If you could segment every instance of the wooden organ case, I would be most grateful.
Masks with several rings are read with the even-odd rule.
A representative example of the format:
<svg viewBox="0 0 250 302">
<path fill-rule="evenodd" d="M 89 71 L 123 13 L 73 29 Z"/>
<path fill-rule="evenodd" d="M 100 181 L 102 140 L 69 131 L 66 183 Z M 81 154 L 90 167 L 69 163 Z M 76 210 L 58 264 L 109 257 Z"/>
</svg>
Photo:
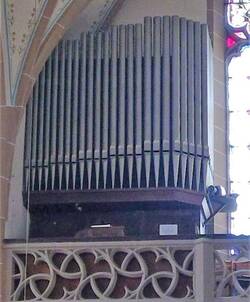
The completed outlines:
<svg viewBox="0 0 250 302">
<path fill-rule="evenodd" d="M 105 32 L 91 33 L 83 33 L 78 40 L 61 41 L 45 64 L 34 87 L 32 97 L 27 106 L 24 165 L 24 204 L 29 207 L 31 220 L 30 229 L 30 237 L 46 237 L 75 236 L 79 231 L 88 229 L 95 224 L 109 224 L 123 227 L 124 236 L 158 236 L 160 224 L 177 225 L 179 235 L 188 234 L 195 234 L 200 223 L 200 211 L 206 188 L 208 163 L 209 159 L 208 142 L 210 90 L 210 68 L 211 48 L 206 25 L 181 18 L 164 16 L 164 17 L 145 17 L 143 24 L 113 26 Z"/>
</svg>

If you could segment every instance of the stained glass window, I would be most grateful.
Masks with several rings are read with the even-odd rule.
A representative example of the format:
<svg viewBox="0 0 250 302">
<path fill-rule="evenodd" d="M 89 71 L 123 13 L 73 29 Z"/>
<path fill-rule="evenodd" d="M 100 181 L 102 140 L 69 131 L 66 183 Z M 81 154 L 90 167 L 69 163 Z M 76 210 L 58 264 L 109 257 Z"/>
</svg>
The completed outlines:
<svg viewBox="0 0 250 302">
<path fill-rule="evenodd" d="M 226 0 L 226 19 L 227 37 L 226 44 L 229 49 L 235 47 L 241 47 L 241 45 L 246 45 L 249 43 L 250 35 L 250 0 Z"/>
<path fill-rule="evenodd" d="M 228 98 L 229 120 L 229 143 L 230 147 L 229 164 L 230 168 L 229 171 L 231 187 L 231 192 L 240 194 L 237 201 L 238 205 L 237 211 L 232 214 L 232 233 L 238 234 L 250 234 L 250 0 L 228 0 L 225 5 L 227 38 L 226 39 L 228 69 Z"/>
<path fill-rule="evenodd" d="M 228 11 L 227 16 L 228 24 L 234 29 L 244 29 L 245 28 L 249 35 L 250 33 L 250 25 L 249 21 L 250 15 L 250 2 L 246 0 L 229 0 L 227 4 L 228 4 L 227 9 Z"/>
</svg>

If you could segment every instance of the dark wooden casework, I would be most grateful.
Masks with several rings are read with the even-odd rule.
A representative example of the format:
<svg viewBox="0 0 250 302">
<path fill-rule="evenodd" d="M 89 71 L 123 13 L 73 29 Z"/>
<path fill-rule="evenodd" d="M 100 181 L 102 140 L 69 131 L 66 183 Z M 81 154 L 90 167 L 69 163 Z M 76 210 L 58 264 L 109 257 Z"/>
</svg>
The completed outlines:
<svg viewBox="0 0 250 302">
<path fill-rule="evenodd" d="M 148 188 L 135 189 L 131 188 L 126 190 L 122 189 L 88 190 L 84 191 L 78 190 L 66 190 L 46 191 L 35 191 L 28 193 L 23 193 L 24 201 L 26 206 L 29 196 L 29 201 L 32 205 L 45 204 L 51 205 L 60 204 L 83 203 L 86 205 L 90 204 L 115 203 L 119 203 L 126 202 L 127 204 L 141 202 L 163 202 L 167 203 L 172 201 L 176 201 L 193 205 L 200 206 L 204 197 L 203 193 L 177 188 Z"/>
<path fill-rule="evenodd" d="M 154 189 L 122 190 L 113 190 L 101 192 L 68 191 L 66 192 L 31 192 L 29 198 L 31 223 L 30 228 L 30 237 L 75 237 L 79 232 L 89 229 L 92 225 L 109 224 L 112 226 L 120 226 L 124 228 L 124 237 L 135 236 L 150 236 L 155 237 L 159 236 L 159 225 L 165 224 L 177 225 L 179 235 L 196 234 L 199 227 L 200 219 L 200 206 L 204 197 L 201 193 L 173 188 L 152 188 Z M 25 193 L 24 196 L 27 202 L 27 196 Z"/>
<path fill-rule="evenodd" d="M 143 24 L 136 24 L 113 26 L 105 32 L 93 33 L 83 33 L 78 40 L 61 41 L 48 59 L 34 86 L 32 97 L 27 107 L 25 139 L 24 166 L 24 202 L 31 214 L 30 236 L 38 237 L 76 236 L 79 232 L 86 233 L 91 226 L 97 224 L 111 224 L 117 232 L 129 236 L 159 235 L 159 226 L 173 228 L 173 233 L 182 234 L 195 234 L 200 224 L 200 210 L 205 218 L 211 214 L 205 215 L 202 204 L 207 188 L 207 174 L 209 159 L 209 103 L 212 101 L 209 94 L 211 46 L 209 40 L 207 26 L 184 18 L 165 16 L 161 17 L 145 17 Z"/>
</svg>

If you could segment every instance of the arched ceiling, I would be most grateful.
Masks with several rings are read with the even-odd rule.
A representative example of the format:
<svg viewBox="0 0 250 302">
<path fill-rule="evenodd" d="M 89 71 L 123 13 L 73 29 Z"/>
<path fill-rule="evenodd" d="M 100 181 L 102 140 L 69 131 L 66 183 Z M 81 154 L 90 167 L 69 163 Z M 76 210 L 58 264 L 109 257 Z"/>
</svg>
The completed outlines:
<svg viewBox="0 0 250 302">
<path fill-rule="evenodd" d="M 34 82 L 36 75 L 31 73 L 27 65 L 35 71 L 39 71 L 40 65 L 37 67 L 30 65 L 35 65 L 35 62 L 43 62 L 55 45 L 55 39 L 59 40 L 72 24 L 76 24 L 76 29 L 78 20 L 88 28 L 81 28 L 81 31 L 87 30 L 92 26 L 93 29 L 97 28 L 99 23 L 103 23 L 117 3 L 122 1 L 116 0 L 20 0 L 2 0 L 1 4 L 2 18 L 1 23 L 2 27 L 1 32 L 3 60 L 4 66 L 4 83 L 6 104 L 11 105 L 18 103 L 17 99 L 20 88 L 20 82 L 22 82 L 23 73 L 27 74 L 30 81 Z M 35 51 L 35 56 L 32 62 L 27 63 Z M 84 18 L 87 22 L 81 22 Z M 69 37 L 73 31 L 69 31 Z M 41 58 L 38 57 L 41 53 Z"/>
</svg>

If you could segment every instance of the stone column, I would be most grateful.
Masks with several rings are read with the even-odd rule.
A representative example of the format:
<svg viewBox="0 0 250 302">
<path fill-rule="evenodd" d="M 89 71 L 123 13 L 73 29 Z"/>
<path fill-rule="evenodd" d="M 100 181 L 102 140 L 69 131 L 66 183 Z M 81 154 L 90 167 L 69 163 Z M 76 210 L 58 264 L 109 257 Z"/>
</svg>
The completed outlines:
<svg viewBox="0 0 250 302">
<path fill-rule="evenodd" d="M 213 74 L 214 78 L 213 82 L 214 90 L 213 88 L 214 112 L 214 164 L 213 171 L 214 181 L 216 185 L 221 185 L 228 190 L 228 162 L 227 119 L 227 110 L 225 90 L 226 81 L 225 66 L 225 59 L 224 55 L 225 49 L 225 38 L 224 15 L 224 0 L 207 0 L 207 19 L 210 37 L 212 41 L 213 51 Z M 215 233 L 228 233 L 228 213 L 218 213 L 214 220 L 214 229 Z"/>
<path fill-rule="evenodd" d="M 8 203 L 10 183 L 13 157 L 15 148 L 16 135 L 18 128 L 19 122 L 22 116 L 23 112 L 23 107 L 9 106 L 4 105 L 4 100 L 1 99 L 0 112 L 0 301 L 4 301 L 3 292 L 5 285 L 5 261 L 3 247 L 4 231 L 5 221 L 7 220 L 8 208 Z"/>
<path fill-rule="evenodd" d="M 215 287 L 215 273 L 214 252 L 213 241 L 205 238 L 200 239 L 196 240 L 195 244 L 194 265 L 194 283 L 195 301 L 204 302 L 211 302 L 215 301 L 215 295 L 214 291 Z"/>
</svg>

